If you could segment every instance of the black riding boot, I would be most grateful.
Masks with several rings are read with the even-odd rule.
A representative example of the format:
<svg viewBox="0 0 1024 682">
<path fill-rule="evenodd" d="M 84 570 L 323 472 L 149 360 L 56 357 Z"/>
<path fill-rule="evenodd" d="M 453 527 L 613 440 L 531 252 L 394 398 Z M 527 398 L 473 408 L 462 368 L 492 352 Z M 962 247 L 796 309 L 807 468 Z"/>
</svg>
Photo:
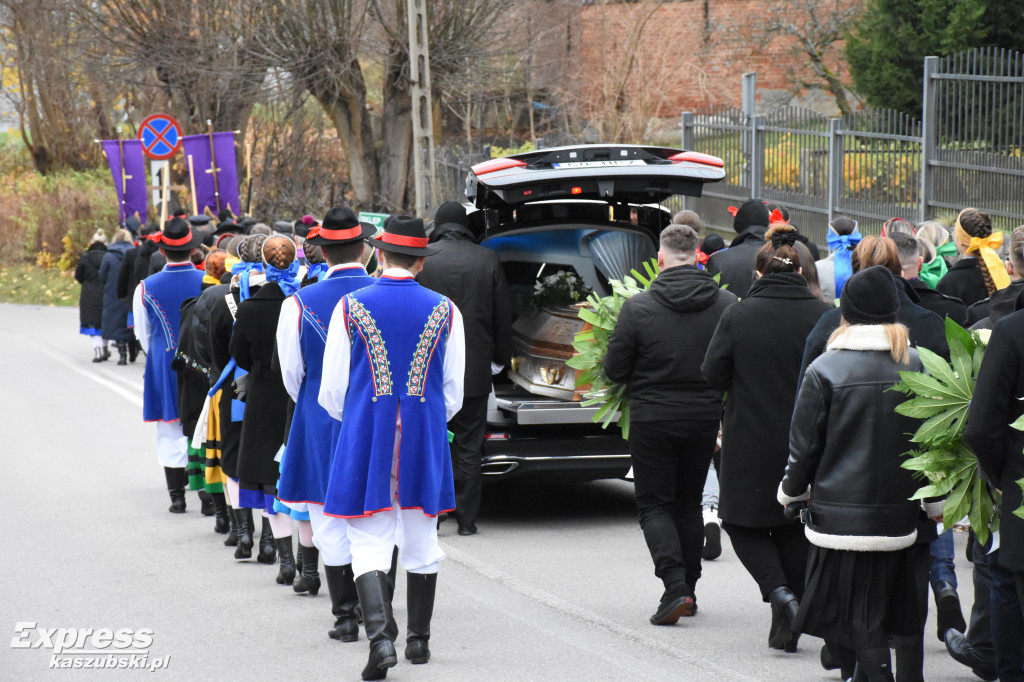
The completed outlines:
<svg viewBox="0 0 1024 682">
<path fill-rule="evenodd" d="M 302 563 L 301 576 L 293 583 L 293 590 L 297 593 L 307 592 L 311 595 L 317 595 L 321 585 L 318 569 L 319 559 L 319 550 L 315 547 L 307 547 L 299 544 L 299 553 L 302 557 Z"/>
<path fill-rule="evenodd" d="M 408 609 L 407 644 L 405 651 L 405 658 L 416 664 L 427 663 L 431 657 L 428 643 L 430 636 L 430 626 L 436 589 L 437 574 L 421 574 L 407 573 L 407 605 Z"/>
<path fill-rule="evenodd" d="M 353 642 L 358 640 L 359 627 L 356 612 L 358 601 L 351 564 L 340 566 L 325 565 L 324 572 L 332 604 L 332 612 L 336 620 L 333 628 L 327 632 L 330 638 L 346 642 Z"/>
<path fill-rule="evenodd" d="M 769 647 L 776 649 L 784 649 L 788 652 L 792 653 L 796 651 L 799 634 L 792 631 L 792 624 L 797 614 L 799 607 L 797 599 L 788 586 L 780 586 L 771 591 L 769 598 L 772 614 L 772 619 L 769 637 Z"/>
<path fill-rule="evenodd" d="M 370 652 L 368 661 L 362 672 L 362 680 L 380 680 L 386 677 L 388 669 L 397 665 L 397 656 L 393 641 L 388 634 L 388 625 L 393 619 L 388 594 L 389 590 L 386 573 L 379 571 L 373 571 L 359 576 L 355 581 L 359 601 L 362 606 L 367 637 L 370 642 Z"/>
<path fill-rule="evenodd" d="M 236 527 L 237 545 L 234 554 L 234 558 L 239 559 L 246 559 L 251 558 L 253 545 L 253 514 L 251 508 L 233 509 L 236 522 Z"/>
<path fill-rule="evenodd" d="M 276 546 L 269 520 L 267 517 L 261 517 L 261 536 L 259 542 L 259 551 L 257 557 L 257 562 L 270 565 L 276 562 Z"/>
<path fill-rule="evenodd" d="M 277 584 L 286 585 L 292 585 L 296 574 L 293 551 L 292 535 L 274 539 L 280 559 L 279 573 L 276 579 Z"/>
<path fill-rule="evenodd" d="M 230 517 L 224 493 L 210 493 L 214 508 L 215 528 L 215 533 L 222 534 L 228 533 L 231 525 L 230 521 Z"/>
<path fill-rule="evenodd" d="M 141 346 L 138 340 L 133 337 L 128 343 L 128 358 L 131 363 L 135 362 L 138 356 L 139 351 L 141 350 Z"/>
<path fill-rule="evenodd" d="M 224 545 L 228 547 L 235 547 L 238 543 L 238 528 L 236 520 L 236 510 L 229 505 L 226 505 L 226 510 L 229 526 L 227 536 L 224 541 Z"/>
<path fill-rule="evenodd" d="M 186 509 L 185 490 L 187 483 L 185 469 L 180 467 L 164 467 L 166 483 L 171 501 L 169 512 L 178 514 L 185 513 Z"/>
<path fill-rule="evenodd" d="M 125 341 L 117 341 L 116 345 L 119 355 L 119 359 L 117 363 L 120 366 L 127 365 L 128 347 L 128 343 Z"/>
</svg>

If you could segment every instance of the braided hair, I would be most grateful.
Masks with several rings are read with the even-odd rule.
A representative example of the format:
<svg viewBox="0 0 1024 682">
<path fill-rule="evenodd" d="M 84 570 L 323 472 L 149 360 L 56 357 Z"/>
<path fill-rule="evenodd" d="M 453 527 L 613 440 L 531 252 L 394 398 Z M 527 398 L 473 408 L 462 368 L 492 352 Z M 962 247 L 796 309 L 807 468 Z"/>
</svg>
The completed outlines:
<svg viewBox="0 0 1024 682">
<path fill-rule="evenodd" d="M 990 218 L 986 213 L 974 208 L 965 208 L 960 214 L 958 220 L 961 227 L 970 237 L 984 238 L 990 236 L 993 232 Z M 981 272 L 987 291 L 990 296 L 995 293 L 997 289 L 990 272 L 983 258 L 977 257 L 974 262 Z"/>
</svg>

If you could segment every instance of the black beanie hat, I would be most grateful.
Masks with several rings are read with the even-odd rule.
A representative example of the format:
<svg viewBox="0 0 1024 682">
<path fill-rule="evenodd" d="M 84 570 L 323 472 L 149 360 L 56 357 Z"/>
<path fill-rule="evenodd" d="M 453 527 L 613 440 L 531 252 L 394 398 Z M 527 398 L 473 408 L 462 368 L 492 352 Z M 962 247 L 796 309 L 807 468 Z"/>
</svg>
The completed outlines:
<svg viewBox="0 0 1024 682">
<path fill-rule="evenodd" d="M 753 226 L 761 226 L 767 228 L 770 221 L 770 217 L 769 212 L 765 204 L 759 199 L 750 199 L 745 202 L 737 211 L 734 217 L 733 229 L 737 234 Z"/>
<path fill-rule="evenodd" d="M 856 273 L 847 280 L 843 287 L 840 302 L 840 307 L 843 318 L 850 324 L 884 324 L 897 322 L 897 316 L 899 309 L 899 299 L 893 274 L 884 266 L 876 265 Z"/>
<path fill-rule="evenodd" d="M 435 225 L 440 225 L 450 223 L 457 224 L 463 226 L 468 226 L 469 222 L 465 207 L 460 202 L 449 200 L 442 203 L 437 209 L 435 213 L 434 220 Z"/>
</svg>

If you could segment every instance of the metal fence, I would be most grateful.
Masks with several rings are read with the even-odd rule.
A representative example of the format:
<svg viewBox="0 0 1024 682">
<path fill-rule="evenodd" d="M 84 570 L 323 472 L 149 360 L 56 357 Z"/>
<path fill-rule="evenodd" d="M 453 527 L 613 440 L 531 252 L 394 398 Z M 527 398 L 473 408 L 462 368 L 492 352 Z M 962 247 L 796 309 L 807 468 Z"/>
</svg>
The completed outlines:
<svg viewBox="0 0 1024 682">
<path fill-rule="evenodd" d="M 902 217 L 916 222 L 935 217 L 949 219 L 964 206 L 975 206 L 988 212 L 999 229 L 1010 230 L 1024 221 L 1024 56 L 1016 52 L 992 49 L 971 51 L 940 59 L 931 56 L 925 60 L 924 113 L 922 122 L 891 110 L 868 110 L 846 118 L 826 118 L 808 109 L 784 108 L 764 114 L 754 114 L 755 74 L 744 75 L 742 108 L 716 107 L 682 114 L 682 147 L 720 156 L 725 163 L 726 181 L 708 187 L 702 198 L 684 198 L 678 205 L 696 210 L 708 226 L 728 233 L 732 220 L 727 208 L 754 196 L 782 205 L 790 211 L 790 220 L 817 242 L 824 245 L 828 220 L 837 215 L 852 216 L 868 229 L 877 229 L 887 218 Z"/>
</svg>

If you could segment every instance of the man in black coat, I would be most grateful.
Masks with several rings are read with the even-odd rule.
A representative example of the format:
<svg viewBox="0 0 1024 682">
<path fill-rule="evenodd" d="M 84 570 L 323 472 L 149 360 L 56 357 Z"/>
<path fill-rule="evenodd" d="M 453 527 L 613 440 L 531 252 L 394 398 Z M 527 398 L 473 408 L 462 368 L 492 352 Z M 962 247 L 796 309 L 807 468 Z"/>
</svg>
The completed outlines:
<svg viewBox="0 0 1024 682">
<path fill-rule="evenodd" d="M 902 232 L 894 232 L 889 236 L 896 244 L 901 266 L 901 276 L 909 285 L 918 298 L 918 305 L 935 313 L 944 319 L 948 317 L 961 326 L 965 326 L 968 318 L 967 308 L 961 300 L 934 290 L 918 277 L 923 263 L 923 258 L 917 238 Z"/>
<path fill-rule="evenodd" d="M 1018 607 L 1024 614 L 1024 519 L 1014 513 L 1024 505 L 1022 486 L 1018 481 L 1024 478 L 1024 433 L 1009 426 L 1024 414 L 1024 402 L 1018 398 L 1024 394 L 1024 312 L 1017 312 L 1002 319 L 995 325 L 979 373 L 973 399 L 970 406 L 965 437 L 977 457 L 979 466 L 993 486 L 1001 490 L 1003 494 L 1000 517 L 1000 542 L 998 564 L 1013 574 L 1018 594 Z M 996 625 L 997 590 L 992 589 L 993 625 Z M 996 637 L 996 646 L 1001 658 L 1000 645 L 1006 638 Z M 1016 647 L 1024 640 L 1022 633 L 1016 632 Z"/>
<path fill-rule="evenodd" d="M 657 610 L 650 620 L 655 625 L 671 624 L 696 612 L 694 586 L 700 577 L 704 534 L 701 505 L 703 488 L 715 446 L 722 413 L 722 391 L 707 384 L 700 368 L 722 313 L 738 299 L 734 294 L 721 290 L 709 274 L 695 266 L 699 236 L 688 226 L 671 225 L 661 233 L 658 261 L 661 271 L 648 291 L 635 295 L 624 303 L 609 342 L 603 370 L 610 380 L 628 385 L 630 420 L 629 443 L 640 523 L 659 577 L 666 588 Z"/>
<path fill-rule="evenodd" d="M 488 398 L 492 389 L 491 376 L 509 363 L 511 352 L 511 319 L 506 279 L 497 253 L 477 244 L 468 226 L 469 222 L 464 206 L 456 201 L 446 201 L 437 208 L 431 240 L 439 251 L 427 260 L 417 279 L 420 284 L 451 299 L 463 315 L 466 337 L 465 393 L 462 408 L 448 424 L 454 435 L 452 450 L 456 475 L 456 517 L 459 535 L 475 534 L 482 493 L 482 460 Z"/>
<path fill-rule="evenodd" d="M 728 290 L 740 298 L 745 298 L 754 279 L 756 253 L 764 244 L 764 237 L 770 222 L 769 211 L 761 199 L 749 199 L 735 212 L 733 228 L 737 234 L 728 248 L 712 254 L 707 263 L 707 272 L 713 276 L 720 273 L 720 284 L 724 286 L 728 285 Z"/>
</svg>

